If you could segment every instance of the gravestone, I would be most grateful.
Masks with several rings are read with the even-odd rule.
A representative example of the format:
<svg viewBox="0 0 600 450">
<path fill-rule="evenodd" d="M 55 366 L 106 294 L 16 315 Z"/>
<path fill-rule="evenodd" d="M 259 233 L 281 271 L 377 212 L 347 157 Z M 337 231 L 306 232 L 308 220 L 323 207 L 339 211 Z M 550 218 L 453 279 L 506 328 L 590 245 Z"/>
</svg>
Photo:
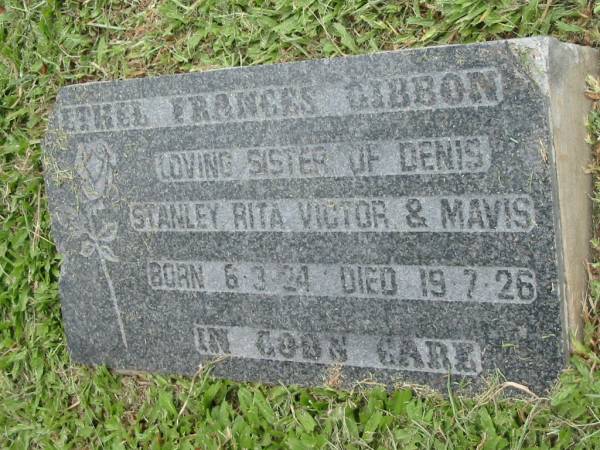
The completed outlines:
<svg viewBox="0 0 600 450">
<path fill-rule="evenodd" d="M 116 369 L 190 374 L 213 360 L 215 375 L 240 380 L 317 385 L 341 379 L 346 386 L 367 379 L 388 383 L 424 383 L 444 390 L 448 379 L 477 391 L 496 373 L 538 391 L 547 390 L 566 363 L 571 335 L 577 333 L 586 286 L 585 267 L 591 228 L 590 179 L 584 172 L 590 151 L 585 143 L 585 118 L 590 105 L 583 96 L 585 75 L 597 71 L 597 52 L 547 37 L 424 49 L 143 79 L 73 85 L 60 90 L 45 144 L 45 171 L 54 238 L 63 257 L 60 290 L 68 346 L 75 363 L 104 364 Z"/>
</svg>

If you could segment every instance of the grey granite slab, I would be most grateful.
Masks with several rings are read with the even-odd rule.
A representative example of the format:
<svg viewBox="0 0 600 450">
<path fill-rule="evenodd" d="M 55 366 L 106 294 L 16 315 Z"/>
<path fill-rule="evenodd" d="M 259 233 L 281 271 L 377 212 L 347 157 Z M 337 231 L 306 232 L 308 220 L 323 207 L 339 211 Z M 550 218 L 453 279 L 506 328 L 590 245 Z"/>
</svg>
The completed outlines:
<svg viewBox="0 0 600 450">
<path fill-rule="evenodd" d="M 152 78 L 76 85 L 61 88 L 45 142 L 45 175 L 55 240 L 63 257 L 60 291 L 68 345 L 75 363 L 104 364 L 116 369 L 193 374 L 200 365 L 218 359 L 213 373 L 229 379 L 321 385 L 338 369 L 346 386 L 367 378 L 390 384 L 398 382 L 423 383 L 445 390 L 447 377 L 475 391 L 497 372 L 538 392 L 550 387 L 567 360 L 571 333 L 577 333 L 585 287 L 584 265 L 590 233 L 589 178 L 583 170 L 588 158 L 584 122 L 589 105 L 583 95 L 585 74 L 597 71 L 597 52 L 547 38 L 537 38 L 443 47 Z"/>
</svg>

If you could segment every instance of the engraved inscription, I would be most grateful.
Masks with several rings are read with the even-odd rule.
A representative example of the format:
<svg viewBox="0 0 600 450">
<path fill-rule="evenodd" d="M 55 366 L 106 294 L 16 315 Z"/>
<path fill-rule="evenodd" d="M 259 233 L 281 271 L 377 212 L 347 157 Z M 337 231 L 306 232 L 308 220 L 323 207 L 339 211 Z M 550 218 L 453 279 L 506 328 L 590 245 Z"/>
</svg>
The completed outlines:
<svg viewBox="0 0 600 450">
<path fill-rule="evenodd" d="M 189 261 L 173 261 L 168 260 L 164 261 L 149 261 L 147 265 L 147 276 L 148 282 L 151 288 L 161 290 L 194 291 L 199 291 L 204 290 L 205 286 L 203 271 L 203 264 L 199 262 Z"/>
<path fill-rule="evenodd" d="M 482 371 L 481 348 L 476 342 L 466 340 L 436 339 L 390 336 L 320 333 L 285 330 L 258 329 L 246 327 L 224 327 L 196 324 L 193 328 L 193 337 L 196 349 L 201 355 L 227 355 L 232 357 L 276 361 L 289 361 L 323 365 L 340 364 L 347 366 L 422 372 L 475 376 Z"/>
<path fill-rule="evenodd" d="M 355 81 L 335 84 L 286 86 L 270 86 L 251 89 L 216 92 L 207 92 L 184 96 L 167 96 L 103 103 L 62 106 L 55 114 L 57 127 L 70 134 L 82 134 L 95 132 L 187 126 L 205 124 L 353 115 L 369 113 L 493 106 L 503 101 L 503 91 L 500 73 L 494 68 L 489 67 L 476 70 L 462 70 L 433 73 L 417 73 L 399 77 Z"/>
<path fill-rule="evenodd" d="M 487 70 L 451 72 L 426 74 L 417 74 L 412 76 L 377 80 L 370 80 L 352 83 L 345 86 L 346 91 L 351 108 L 367 111 L 437 108 L 497 104 L 502 98 L 502 92 L 499 73 L 491 68 Z"/>
<path fill-rule="evenodd" d="M 158 179 L 163 182 L 184 182 L 226 180 L 363 176 L 443 174 L 485 172 L 490 168 L 491 150 L 487 136 L 458 136 L 441 138 L 429 138 L 399 141 L 364 141 L 295 146 L 180 151 L 165 152 L 155 155 L 155 168 Z"/>
<path fill-rule="evenodd" d="M 249 262 L 195 261 L 149 260 L 147 264 L 147 276 L 150 287 L 157 290 L 167 290 L 292 296 L 341 297 L 457 302 L 525 304 L 533 302 L 537 297 L 538 288 L 535 273 L 527 268 L 513 267 L 431 266 L 340 264 L 294 264 Z"/>
<path fill-rule="evenodd" d="M 73 106 L 63 106 L 57 112 L 60 128 L 64 131 L 71 134 L 108 130 L 131 129 L 144 128 L 151 125 L 150 120 L 145 110 L 144 99 L 139 100 L 125 101 L 109 103 L 103 103 L 88 105 L 84 104 Z"/>
<path fill-rule="evenodd" d="M 207 93 L 186 97 L 175 97 L 170 99 L 173 116 L 177 122 L 188 122 L 196 124 L 207 122 L 224 122 L 250 120 L 260 120 L 313 115 L 316 111 L 315 99 L 317 92 L 313 86 L 301 86 L 297 87 L 283 86 L 241 91 Z"/>
<path fill-rule="evenodd" d="M 204 231 L 253 232 L 482 232 L 529 232 L 535 224 L 535 215 L 532 199 L 526 195 L 483 195 L 479 196 L 417 197 L 404 197 L 307 199 L 229 200 L 218 202 L 164 202 L 130 203 L 129 208 L 130 224 L 134 230 L 141 232 L 200 232 Z"/>
</svg>

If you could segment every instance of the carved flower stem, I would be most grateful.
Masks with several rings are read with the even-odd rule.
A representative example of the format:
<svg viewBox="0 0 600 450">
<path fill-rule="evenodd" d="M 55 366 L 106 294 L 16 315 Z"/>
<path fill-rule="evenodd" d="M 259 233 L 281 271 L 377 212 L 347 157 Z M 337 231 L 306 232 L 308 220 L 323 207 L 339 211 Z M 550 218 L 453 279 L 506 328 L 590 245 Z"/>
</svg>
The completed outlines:
<svg viewBox="0 0 600 450">
<path fill-rule="evenodd" d="M 128 346 L 124 327 L 119 306 L 114 289 L 114 287 L 108 271 L 108 268 L 105 259 L 100 255 L 100 260 L 102 269 L 108 285 L 111 299 L 116 316 L 120 332 L 122 342 L 126 349 L 128 349 Z"/>
<path fill-rule="evenodd" d="M 125 348 L 128 349 L 128 347 L 124 325 L 121 315 L 121 313 L 112 281 L 109 273 L 108 268 L 99 243 L 97 231 L 93 217 L 93 214 L 88 211 L 87 214 L 90 230 L 89 236 L 91 239 L 100 260 L 101 267 L 109 288 L 109 292 L 114 311 L 116 315 L 122 342 Z"/>
</svg>

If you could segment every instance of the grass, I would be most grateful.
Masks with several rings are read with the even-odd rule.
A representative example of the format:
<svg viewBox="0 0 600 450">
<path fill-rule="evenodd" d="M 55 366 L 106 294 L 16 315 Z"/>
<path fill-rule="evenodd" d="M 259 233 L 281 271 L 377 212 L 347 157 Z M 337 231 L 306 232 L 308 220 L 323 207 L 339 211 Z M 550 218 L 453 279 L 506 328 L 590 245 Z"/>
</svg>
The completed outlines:
<svg viewBox="0 0 600 450">
<path fill-rule="evenodd" d="M 447 43 L 462 43 L 547 33 L 572 42 L 600 47 L 600 4 L 593 1 L 447 0 L 398 0 L 394 1 L 336 0 L 246 0 L 34 1 L 0 0 L 0 448 L 184 448 L 430 448 L 441 449 L 600 448 L 600 311 L 600 256 L 589 265 L 592 276 L 584 341 L 577 344 L 572 363 L 549 398 L 527 397 L 521 400 L 503 399 L 503 379 L 492 384 L 486 393 L 476 398 L 442 397 L 411 386 L 388 392 L 377 386 L 365 386 L 348 393 L 327 388 L 269 387 L 212 379 L 208 368 L 192 379 L 151 375 L 129 376 L 115 375 L 105 368 L 78 367 L 70 363 L 61 322 L 57 285 L 60 263 L 52 239 L 41 171 L 40 141 L 44 133 L 49 110 L 61 85 L 95 80 L 116 79 L 203 70 L 216 67 L 260 64 Z M 600 155 L 600 106 L 590 116 L 590 142 Z M 590 79 L 590 96 L 600 101 L 600 84 Z M 600 181 L 593 199 L 600 206 Z M 600 174 L 600 163 L 589 169 L 596 175 Z M 595 249 L 600 248 L 599 237 L 592 242 Z"/>
</svg>

